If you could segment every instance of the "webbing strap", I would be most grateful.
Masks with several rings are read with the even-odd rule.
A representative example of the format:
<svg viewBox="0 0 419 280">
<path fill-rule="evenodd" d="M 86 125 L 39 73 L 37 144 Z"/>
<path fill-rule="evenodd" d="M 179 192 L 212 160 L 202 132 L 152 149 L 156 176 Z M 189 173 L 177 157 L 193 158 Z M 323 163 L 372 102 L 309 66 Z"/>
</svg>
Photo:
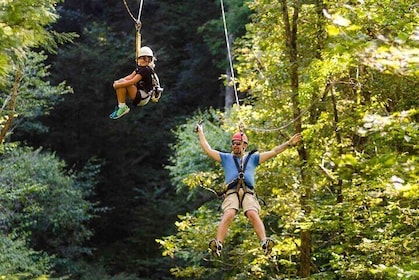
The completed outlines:
<svg viewBox="0 0 419 280">
<path fill-rule="evenodd" d="M 250 151 L 248 155 L 247 155 L 243 165 L 240 165 L 237 158 L 235 157 L 233 157 L 233 159 L 235 163 L 236 167 L 238 171 L 239 175 L 238 179 L 244 179 L 244 173 L 246 169 L 248 162 L 252 154 L 256 152 L 258 150 L 254 150 Z"/>
<path fill-rule="evenodd" d="M 235 190 L 232 192 L 226 194 L 226 195 L 235 194 L 237 195 L 237 198 L 239 202 L 239 207 L 243 208 L 243 201 L 246 194 L 256 195 L 254 194 L 256 193 L 252 191 L 247 189 L 245 185 L 241 186 L 238 183 L 236 190 Z M 240 188 L 243 188 L 243 195 L 240 200 L 240 193 L 239 195 Z"/>
</svg>

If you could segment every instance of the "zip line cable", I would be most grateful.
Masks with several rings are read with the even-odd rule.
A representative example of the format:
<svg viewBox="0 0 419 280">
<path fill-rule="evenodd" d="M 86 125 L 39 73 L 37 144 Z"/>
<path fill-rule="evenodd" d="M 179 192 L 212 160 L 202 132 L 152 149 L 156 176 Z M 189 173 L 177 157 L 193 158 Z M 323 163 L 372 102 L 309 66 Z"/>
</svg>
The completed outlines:
<svg viewBox="0 0 419 280">
<path fill-rule="evenodd" d="M 141 23 L 140 19 L 142 11 L 143 4 L 143 0 L 140 1 L 139 6 L 139 10 L 138 14 L 137 19 L 135 18 L 128 5 L 126 1 L 127 0 L 123 0 L 123 2 L 128 13 L 133 21 L 135 22 L 136 26 L 137 28 L 137 26 L 141 27 Z"/>
<path fill-rule="evenodd" d="M 228 33 L 224 4 L 223 0 L 220 0 L 220 3 L 223 21 L 224 31 L 227 49 L 230 68 L 231 75 L 231 79 L 233 83 L 233 87 L 236 101 L 240 111 L 240 105 L 236 86 L 235 77 L 232 59 L 230 44 Z M 280 127 L 274 128 L 266 128 L 248 127 L 245 128 L 256 131 L 268 132 L 282 130 L 293 124 L 293 123 L 299 119 L 313 106 L 320 100 L 320 95 L 305 109 L 297 116 L 287 123 L 286 123 Z M 239 130 L 244 133 L 244 124 L 240 118 L 239 123 Z"/>
<path fill-rule="evenodd" d="M 220 0 L 223 22 L 225 38 L 226 42 L 227 49 L 229 61 L 231 76 L 231 80 L 232 80 L 236 103 L 240 111 L 240 105 L 237 90 L 235 78 L 234 69 L 233 65 L 229 39 L 227 26 L 223 0 Z M 245 128 L 243 121 L 240 118 L 238 126 L 239 130 L 242 134 L 243 136 Z"/>
<path fill-rule="evenodd" d="M 139 11 L 137 19 L 137 22 L 141 22 L 140 19 L 142 12 L 143 4 L 143 0 L 141 0 L 141 1 L 139 5 Z"/>
<path fill-rule="evenodd" d="M 232 59 L 231 55 L 230 44 L 228 36 L 228 32 L 227 28 L 226 19 L 223 0 L 220 1 L 220 2 L 222 13 L 222 14 L 224 29 L 226 43 L 228 55 L 230 68 L 232 83 L 233 81 L 233 87 L 237 105 L 240 106 L 236 87 L 234 71 Z"/>
</svg>

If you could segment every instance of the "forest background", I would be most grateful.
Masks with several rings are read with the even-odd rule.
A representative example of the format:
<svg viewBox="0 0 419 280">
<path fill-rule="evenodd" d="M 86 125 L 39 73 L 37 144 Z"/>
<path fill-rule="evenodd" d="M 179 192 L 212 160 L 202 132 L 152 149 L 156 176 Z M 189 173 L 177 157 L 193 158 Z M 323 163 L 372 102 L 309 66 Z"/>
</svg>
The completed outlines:
<svg viewBox="0 0 419 280">
<path fill-rule="evenodd" d="M 122 1 L 72 0 L 1 0 L 0 5 L 0 141 L 0 276 L 5 279 L 292 279 L 413 279 L 419 278 L 418 187 L 418 135 L 419 17 L 417 1 L 251 1 L 225 0 L 226 16 L 234 61 L 238 101 L 232 86 L 219 1 L 145 1 L 141 17 L 143 45 L 151 46 L 157 57 L 157 71 L 165 91 L 159 103 L 134 109 L 123 119 L 112 121 L 108 116 L 116 104 L 112 81 L 131 72 L 135 65 L 135 29 Z M 268 233 L 276 242 L 272 255 L 264 257 L 253 231 L 242 214 L 237 217 L 231 229 L 221 258 L 213 260 L 207 250 L 208 242 L 214 236 L 220 216 L 219 201 L 209 189 L 218 190 L 222 184 L 220 166 L 210 161 L 200 149 L 194 130 L 196 123 L 202 119 L 208 140 L 214 148 L 228 152 L 230 135 L 242 120 L 253 149 L 267 150 L 285 141 L 295 132 L 303 133 L 303 143 L 258 168 L 257 191 L 266 203 L 262 214 Z M 126 1 L 136 14 L 139 1 Z"/>
</svg>

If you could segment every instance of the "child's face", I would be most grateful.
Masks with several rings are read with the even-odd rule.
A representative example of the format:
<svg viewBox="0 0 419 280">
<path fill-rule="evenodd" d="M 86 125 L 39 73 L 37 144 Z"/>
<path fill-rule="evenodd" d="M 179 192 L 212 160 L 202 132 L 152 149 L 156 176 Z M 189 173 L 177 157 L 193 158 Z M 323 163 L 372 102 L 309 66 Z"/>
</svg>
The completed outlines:
<svg viewBox="0 0 419 280">
<path fill-rule="evenodd" d="M 152 58 L 147 56 L 141 56 L 139 57 L 138 57 L 137 61 L 138 65 L 142 66 L 146 66 L 151 62 Z"/>
</svg>

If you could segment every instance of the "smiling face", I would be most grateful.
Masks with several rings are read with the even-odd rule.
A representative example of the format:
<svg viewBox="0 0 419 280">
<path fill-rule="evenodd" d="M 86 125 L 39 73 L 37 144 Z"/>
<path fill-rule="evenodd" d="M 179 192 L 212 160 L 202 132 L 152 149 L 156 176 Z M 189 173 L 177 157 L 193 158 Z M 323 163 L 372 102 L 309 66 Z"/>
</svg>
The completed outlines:
<svg viewBox="0 0 419 280">
<path fill-rule="evenodd" d="M 152 61 L 152 57 L 146 56 L 140 56 L 139 58 L 138 56 L 137 62 L 139 66 L 146 66 Z"/>
<path fill-rule="evenodd" d="M 232 147 L 232 152 L 235 156 L 239 156 L 243 155 L 248 144 L 248 140 L 247 135 L 242 132 L 238 132 L 234 133 L 231 139 Z"/>
<path fill-rule="evenodd" d="M 232 152 L 235 156 L 239 156 L 243 154 L 247 146 L 247 144 L 242 141 L 234 140 L 232 142 Z"/>
</svg>

